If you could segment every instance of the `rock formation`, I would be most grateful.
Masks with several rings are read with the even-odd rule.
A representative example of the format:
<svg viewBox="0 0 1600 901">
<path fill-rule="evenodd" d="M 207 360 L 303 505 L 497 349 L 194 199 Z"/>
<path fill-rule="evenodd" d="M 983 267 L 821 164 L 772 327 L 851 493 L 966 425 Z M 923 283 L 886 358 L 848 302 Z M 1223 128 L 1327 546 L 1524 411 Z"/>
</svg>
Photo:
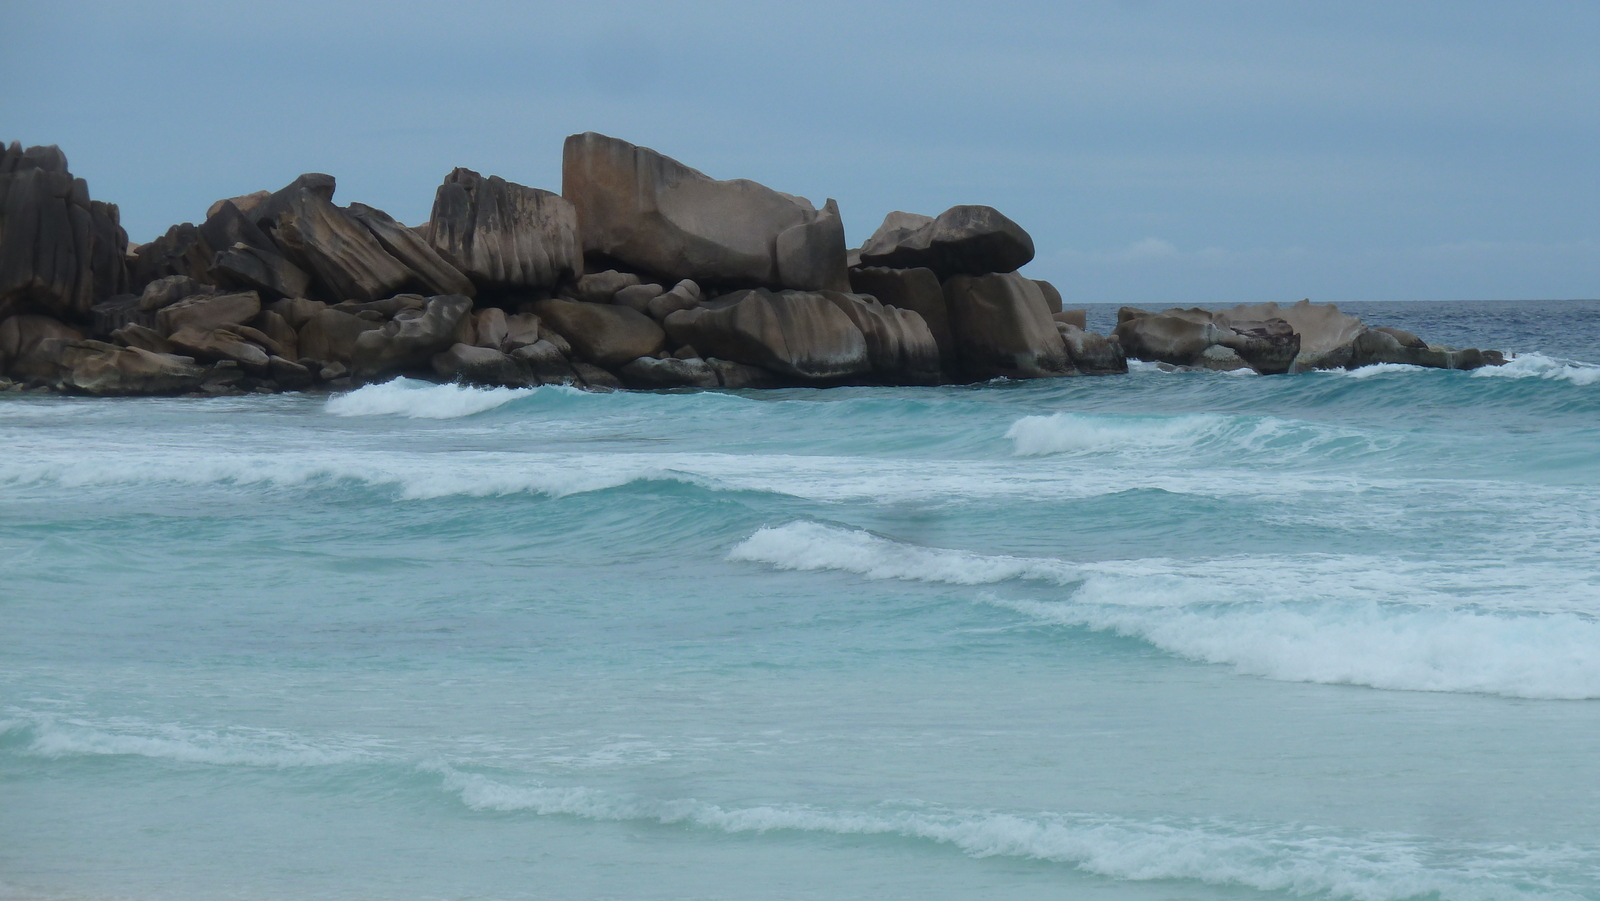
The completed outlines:
<svg viewBox="0 0 1600 901">
<path fill-rule="evenodd" d="M 1369 326 L 1331 306 L 1258 304 L 1217 311 L 1123 309 L 1111 336 L 1087 332 L 1085 310 L 1065 310 L 1057 287 L 1017 271 L 1034 257 L 1033 239 L 1019 225 L 988 206 L 963 205 L 929 216 L 894 211 L 857 251 L 847 251 L 837 202 L 812 203 L 747 180 L 719 181 L 647 148 L 589 132 L 566 140 L 561 195 L 458 168 L 436 189 L 430 220 L 413 228 L 366 204 L 336 205 L 334 177 L 310 172 L 274 192 L 262 190 L 213 202 L 201 224 L 181 223 L 147 244 L 130 248 L 115 206 L 92 200 L 58 148 L 9 146 L 0 151 L 0 388 L 106 395 L 190 394 L 203 396 L 312 389 L 339 390 L 399 375 L 508 386 L 567 385 L 597 390 L 930 384 L 1123 373 L 1130 357 L 1176 367 L 1284 373 L 1392 362 L 1460 370 L 1504 362 L 1496 352 L 1435 346 L 1399 329 Z"/>
</svg>

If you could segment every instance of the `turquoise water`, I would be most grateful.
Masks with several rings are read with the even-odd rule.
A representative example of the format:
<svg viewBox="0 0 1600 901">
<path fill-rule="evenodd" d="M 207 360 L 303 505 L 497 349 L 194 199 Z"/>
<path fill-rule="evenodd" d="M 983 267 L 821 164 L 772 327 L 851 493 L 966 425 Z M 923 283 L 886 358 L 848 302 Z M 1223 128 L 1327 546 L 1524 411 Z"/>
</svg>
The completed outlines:
<svg viewBox="0 0 1600 901">
<path fill-rule="evenodd" d="M 971 387 L 587 394 L 556 388 L 476 390 L 399 381 L 342 395 L 183 400 L 0 398 L 0 895 L 17 898 L 1172 899 L 1600 898 L 1600 364 L 1600 303 L 1532 305 L 1400 305 L 1358 313 L 1442 340 L 1523 352 L 1507 368 L 1460 374 L 1389 366 L 1295 377 L 1159 373 Z"/>
</svg>

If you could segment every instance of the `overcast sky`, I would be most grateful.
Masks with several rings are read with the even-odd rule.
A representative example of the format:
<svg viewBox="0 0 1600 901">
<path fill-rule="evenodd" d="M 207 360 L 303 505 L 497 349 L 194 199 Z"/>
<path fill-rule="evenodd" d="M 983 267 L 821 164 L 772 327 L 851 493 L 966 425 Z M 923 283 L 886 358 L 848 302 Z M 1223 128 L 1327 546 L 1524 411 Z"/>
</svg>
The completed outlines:
<svg viewBox="0 0 1600 901">
<path fill-rule="evenodd" d="M 427 218 L 435 188 L 454 165 L 558 191 L 563 137 L 591 129 L 649 146 L 719 178 L 747 177 L 817 202 L 837 198 L 856 245 L 894 208 L 932 214 L 957 203 L 992 204 L 1031 231 L 1039 251 L 1027 273 L 1056 282 L 1070 303 L 1598 297 L 1600 286 L 1600 2 L 1189 3 L 1146 0 L 1034 3 L 411 2 L 9 3 L 0 35 L 0 140 L 59 144 L 95 198 L 118 203 L 132 240 L 148 240 L 176 221 L 198 221 L 214 199 L 282 185 L 306 170 L 335 174 L 338 202 L 366 201 L 413 225 Z"/>
</svg>

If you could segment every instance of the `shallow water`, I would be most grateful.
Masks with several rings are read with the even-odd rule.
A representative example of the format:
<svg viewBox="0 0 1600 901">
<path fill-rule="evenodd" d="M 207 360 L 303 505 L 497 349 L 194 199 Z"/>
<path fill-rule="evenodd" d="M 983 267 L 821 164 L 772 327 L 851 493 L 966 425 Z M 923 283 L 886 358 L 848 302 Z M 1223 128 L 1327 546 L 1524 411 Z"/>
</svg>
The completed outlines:
<svg viewBox="0 0 1600 901">
<path fill-rule="evenodd" d="M 117 401 L 6 396 L 0 412 L 0 895 L 22 898 L 1197 898 L 1480 899 L 1600 897 L 1600 406 L 1600 303 L 1353 306 L 1370 321 L 1523 353 L 1506 368 L 1459 374 L 1390 366 L 1292 377 L 1159 373 L 954 388 L 590 395 L 559 388 L 483 391 L 400 381 L 344 395 Z"/>
</svg>

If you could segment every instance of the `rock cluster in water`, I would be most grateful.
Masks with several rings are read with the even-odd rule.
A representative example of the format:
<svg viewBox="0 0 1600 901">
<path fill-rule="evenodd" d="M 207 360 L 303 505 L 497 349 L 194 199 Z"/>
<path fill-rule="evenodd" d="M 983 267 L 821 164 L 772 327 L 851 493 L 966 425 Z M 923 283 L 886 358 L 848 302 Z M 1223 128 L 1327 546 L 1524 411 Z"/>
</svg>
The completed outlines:
<svg viewBox="0 0 1600 901">
<path fill-rule="evenodd" d="M 1064 311 L 1058 290 L 1016 271 L 1035 256 L 1029 233 L 991 207 L 959 205 L 935 217 L 893 211 L 859 250 L 847 249 L 837 203 L 814 204 L 746 180 L 718 181 L 653 151 L 592 132 L 566 139 L 561 195 L 456 168 L 437 189 L 429 222 L 410 228 L 366 204 L 335 205 L 333 177 L 307 173 L 283 188 L 217 201 L 199 226 L 184 222 L 146 245 L 129 245 L 115 205 L 93 200 L 58 148 L 11 145 L 0 153 L 0 387 L 105 395 L 213 395 L 347 387 L 399 375 L 502 386 L 557 384 L 597 388 L 741 388 L 862 384 L 913 385 L 1124 373 L 1129 357 L 1179 367 L 1282 373 L 1390 362 L 1463 370 L 1503 362 L 1498 352 L 1435 347 L 1400 329 L 1372 328 L 1330 306 L 1257 304 L 1224 311 L 1122 309 L 1110 337 L 1086 331 L 1083 311 Z"/>
</svg>

